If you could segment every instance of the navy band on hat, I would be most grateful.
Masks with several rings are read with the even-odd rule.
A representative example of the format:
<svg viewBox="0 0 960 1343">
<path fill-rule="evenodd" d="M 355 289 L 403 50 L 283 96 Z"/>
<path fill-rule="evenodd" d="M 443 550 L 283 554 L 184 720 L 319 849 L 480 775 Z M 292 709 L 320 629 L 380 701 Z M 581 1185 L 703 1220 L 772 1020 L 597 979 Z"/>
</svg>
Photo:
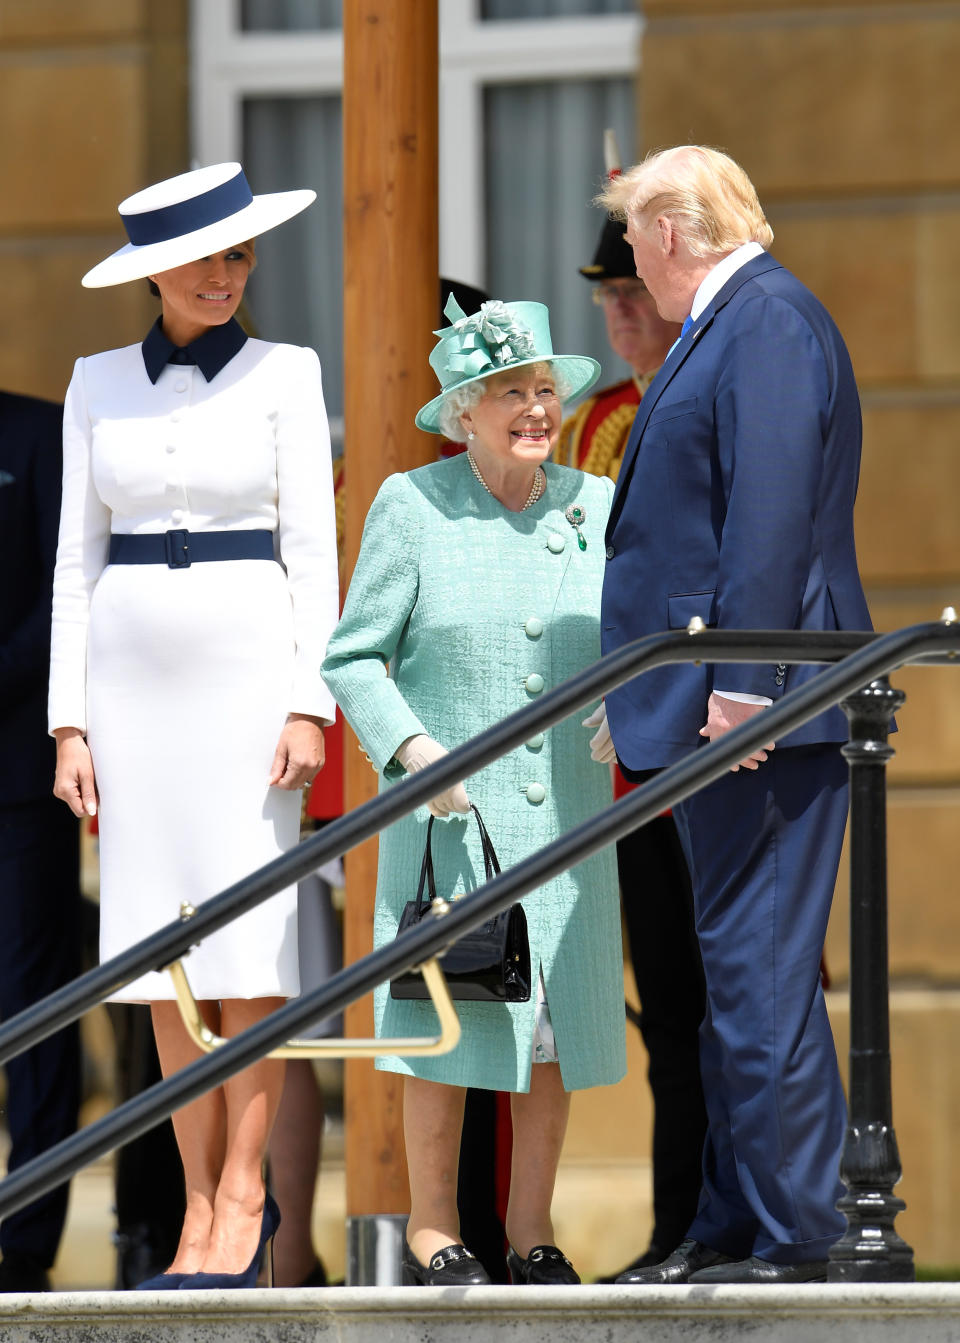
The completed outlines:
<svg viewBox="0 0 960 1343">
<path fill-rule="evenodd" d="M 191 199 L 149 211 L 121 215 L 131 243 L 138 246 L 160 243 L 199 230 L 236 214 L 251 204 L 253 196 L 242 169 L 233 178 Z"/>
</svg>

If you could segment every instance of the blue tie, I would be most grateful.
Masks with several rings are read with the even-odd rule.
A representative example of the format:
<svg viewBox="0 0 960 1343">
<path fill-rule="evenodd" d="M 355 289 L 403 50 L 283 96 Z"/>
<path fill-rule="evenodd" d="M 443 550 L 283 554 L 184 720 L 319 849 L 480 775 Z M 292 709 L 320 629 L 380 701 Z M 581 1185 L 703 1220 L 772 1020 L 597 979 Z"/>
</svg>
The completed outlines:
<svg viewBox="0 0 960 1343">
<path fill-rule="evenodd" d="M 680 335 L 670 348 L 667 354 L 667 359 L 672 353 L 678 347 L 694 324 L 692 317 L 688 315 L 683 322 Z"/>
</svg>

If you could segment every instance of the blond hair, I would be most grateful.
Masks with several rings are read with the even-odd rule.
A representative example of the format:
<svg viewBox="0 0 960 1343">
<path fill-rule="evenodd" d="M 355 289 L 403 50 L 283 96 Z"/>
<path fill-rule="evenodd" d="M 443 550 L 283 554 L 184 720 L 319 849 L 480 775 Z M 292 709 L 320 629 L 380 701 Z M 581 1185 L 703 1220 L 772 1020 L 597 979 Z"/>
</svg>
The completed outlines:
<svg viewBox="0 0 960 1343">
<path fill-rule="evenodd" d="M 685 145 L 652 152 L 638 165 L 609 180 L 595 201 L 615 217 L 647 223 L 661 215 L 667 217 L 694 257 L 723 255 L 751 240 L 766 248 L 773 242 L 773 232 L 765 216 L 752 183 L 738 163 L 719 150 L 703 146 Z"/>
</svg>

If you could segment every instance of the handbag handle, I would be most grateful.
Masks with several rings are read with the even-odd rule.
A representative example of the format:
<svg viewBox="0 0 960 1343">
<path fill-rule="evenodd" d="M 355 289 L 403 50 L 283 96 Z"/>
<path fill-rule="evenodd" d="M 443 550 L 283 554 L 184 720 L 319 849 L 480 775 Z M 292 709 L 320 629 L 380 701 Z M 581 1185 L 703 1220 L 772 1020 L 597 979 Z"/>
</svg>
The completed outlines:
<svg viewBox="0 0 960 1343">
<path fill-rule="evenodd" d="M 432 831 L 435 817 L 431 814 L 428 823 L 424 855 L 422 862 L 416 898 L 418 919 L 422 914 L 424 890 L 426 886 L 429 902 L 434 901 L 437 897 L 431 845 Z M 501 871 L 498 859 L 484 822 L 476 806 L 470 804 L 476 819 L 480 833 L 486 880 L 490 880 Z"/>
</svg>

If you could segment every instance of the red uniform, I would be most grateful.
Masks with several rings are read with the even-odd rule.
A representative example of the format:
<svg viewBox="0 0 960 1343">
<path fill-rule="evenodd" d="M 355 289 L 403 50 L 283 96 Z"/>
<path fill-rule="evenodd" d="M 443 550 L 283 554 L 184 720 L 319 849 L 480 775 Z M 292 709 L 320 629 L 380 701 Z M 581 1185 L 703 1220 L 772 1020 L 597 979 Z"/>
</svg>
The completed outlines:
<svg viewBox="0 0 960 1343">
<path fill-rule="evenodd" d="M 563 424 L 556 454 L 559 462 L 592 474 L 617 479 L 627 441 L 643 392 L 652 380 L 652 375 L 641 378 L 634 376 L 600 390 L 584 400 Z M 632 788 L 617 767 L 614 773 L 614 794 L 618 799 Z"/>
</svg>

